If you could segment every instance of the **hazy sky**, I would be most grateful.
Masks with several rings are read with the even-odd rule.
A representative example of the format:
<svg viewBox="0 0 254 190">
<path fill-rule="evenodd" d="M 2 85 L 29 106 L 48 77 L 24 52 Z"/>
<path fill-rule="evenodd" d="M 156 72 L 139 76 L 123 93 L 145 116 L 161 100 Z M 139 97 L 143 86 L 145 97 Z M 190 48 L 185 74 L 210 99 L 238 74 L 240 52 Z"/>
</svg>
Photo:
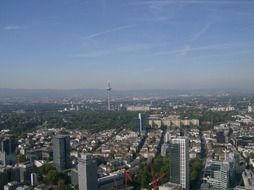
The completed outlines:
<svg viewBox="0 0 254 190">
<path fill-rule="evenodd" d="M 172 88 L 176 89 L 191 88 L 249 88 L 254 89 L 254 0 L 237 0 L 0 0 L 0 88 L 65 88 L 104 88 L 109 79 L 114 89 L 123 89 Z"/>
</svg>

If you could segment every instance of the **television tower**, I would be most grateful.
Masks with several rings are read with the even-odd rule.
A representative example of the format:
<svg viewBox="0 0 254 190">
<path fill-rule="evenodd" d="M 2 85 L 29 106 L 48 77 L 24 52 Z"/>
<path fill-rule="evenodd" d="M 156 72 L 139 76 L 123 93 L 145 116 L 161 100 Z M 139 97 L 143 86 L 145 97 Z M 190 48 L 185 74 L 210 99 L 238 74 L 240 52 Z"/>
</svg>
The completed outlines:
<svg viewBox="0 0 254 190">
<path fill-rule="evenodd" d="M 112 89 L 109 81 L 108 83 L 108 87 L 106 88 L 108 97 L 108 110 L 109 112 L 111 108 L 110 103 L 110 92 Z"/>
<path fill-rule="evenodd" d="M 142 121 L 142 114 L 140 112 L 138 116 L 139 120 L 139 133 L 141 134 L 143 131 L 143 129 L 142 124 L 143 126 Z"/>
</svg>

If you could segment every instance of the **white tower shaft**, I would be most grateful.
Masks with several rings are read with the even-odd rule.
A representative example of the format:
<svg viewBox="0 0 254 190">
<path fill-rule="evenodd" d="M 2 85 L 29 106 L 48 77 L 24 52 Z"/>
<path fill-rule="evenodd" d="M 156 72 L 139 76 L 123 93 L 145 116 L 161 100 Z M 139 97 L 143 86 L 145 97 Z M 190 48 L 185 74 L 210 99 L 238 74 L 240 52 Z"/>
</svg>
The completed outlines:
<svg viewBox="0 0 254 190">
<path fill-rule="evenodd" d="M 110 102 L 110 90 L 108 90 L 108 111 L 112 110 L 111 109 Z"/>
<path fill-rule="evenodd" d="M 108 88 L 105 90 L 107 90 L 108 100 L 108 111 L 112 110 L 111 109 L 110 100 L 110 92 L 112 89 L 110 85 L 110 82 L 108 82 Z"/>
</svg>

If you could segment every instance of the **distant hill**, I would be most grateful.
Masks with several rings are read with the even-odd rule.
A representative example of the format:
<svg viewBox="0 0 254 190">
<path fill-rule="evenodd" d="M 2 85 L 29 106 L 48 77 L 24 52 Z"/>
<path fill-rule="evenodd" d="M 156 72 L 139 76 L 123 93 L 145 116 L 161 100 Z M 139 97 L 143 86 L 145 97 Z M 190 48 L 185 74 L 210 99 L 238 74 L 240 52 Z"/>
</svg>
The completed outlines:
<svg viewBox="0 0 254 190">
<path fill-rule="evenodd" d="M 96 96 L 96 95 L 104 93 L 105 94 L 104 90 L 96 89 L 82 89 L 64 90 L 46 89 L 12 89 L 0 88 L 0 97 L 60 97 L 79 96 L 85 95 L 88 96 Z"/>
<path fill-rule="evenodd" d="M 112 93 L 113 96 L 127 97 L 131 96 L 140 97 L 159 97 L 182 96 L 206 96 L 211 95 L 209 96 L 218 95 L 254 95 L 254 90 L 225 89 L 198 89 L 190 90 L 178 89 L 180 90 L 174 89 L 146 89 L 142 90 L 113 90 Z M 65 90 L 43 89 L 14 89 L 0 88 L 0 97 L 49 97 L 53 98 L 60 97 L 71 97 L 75 96 L 94 97 L 105 97 L 107 91 L 103 89 L 77 89 Z"/>
</svg>

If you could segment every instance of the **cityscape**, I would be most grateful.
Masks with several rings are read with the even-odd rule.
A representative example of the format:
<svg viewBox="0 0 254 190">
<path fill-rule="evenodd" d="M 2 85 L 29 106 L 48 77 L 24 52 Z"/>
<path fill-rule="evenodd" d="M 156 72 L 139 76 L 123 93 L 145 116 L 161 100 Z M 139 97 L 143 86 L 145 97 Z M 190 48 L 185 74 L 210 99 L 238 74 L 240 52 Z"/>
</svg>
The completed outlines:
<svg viewBox="0 0 254 190">
<path fill-rule="evenodd" d="M 109 92 L 107 87 L 104 92 L 104 98 L 87 99 L 82 96 L 71 98 L 48 98 L 48 103 L 42 98 L 38 97 L 31 102 L 29 98 L 22 103 L 18 103 L 11 98 L 1 98 L 1 136 L 0 156 L 1 160 L 0 181 L 0 189 L 81 189 L 90 190 L 97 189 L 101 190 L 116 189 L 187 189 L 233 189 L 237 190 L 254 188 L 254 177 L 253 173 L 254 161 L 254 141 L 253 137 L 254 111 L 254 96 L 231 96 L 230 92 L 204 96 L 182 95 L 167 97 L 131 97 L 114 97 L 114 90 Z"/>
<path fill-rule="evenodd" d="M 0 0 L 0 190 L 237 190 L 254 190 L 254 16 L 254 1 L 250 0 L 130 0 L 126 1 L 112 0 L 42 0 L 10 1 Z"/>
</svg>

